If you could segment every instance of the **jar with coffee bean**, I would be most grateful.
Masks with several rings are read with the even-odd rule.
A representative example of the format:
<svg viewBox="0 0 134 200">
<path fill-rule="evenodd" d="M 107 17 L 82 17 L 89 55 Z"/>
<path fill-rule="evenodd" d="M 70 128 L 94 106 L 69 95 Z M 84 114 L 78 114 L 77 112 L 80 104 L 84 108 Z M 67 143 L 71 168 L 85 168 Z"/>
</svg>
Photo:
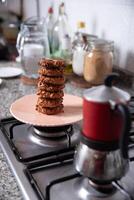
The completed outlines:
<svg viewBox="0 0 134 200">
<path fill-rule="evenodd" d="M 109 41 L 101 39 L 98 39 L 90 43 L 90 49 L 86 56 L 85 55 L 84 68 L 84 79 L 88 82 L 92 84 L 97 85 L 103 83 L 105 76 L 111 73 L 112 72 L 113 62 L 113 53 L 114 45 L 113 41 Z"/>
</svg>

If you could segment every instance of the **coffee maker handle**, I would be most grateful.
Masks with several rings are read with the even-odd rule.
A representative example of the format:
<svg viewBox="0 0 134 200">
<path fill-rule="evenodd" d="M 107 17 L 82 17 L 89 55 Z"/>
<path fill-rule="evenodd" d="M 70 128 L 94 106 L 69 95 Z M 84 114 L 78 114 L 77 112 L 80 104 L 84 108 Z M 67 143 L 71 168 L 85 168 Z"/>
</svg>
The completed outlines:
<svg viewBox="0 0 134 200">
<path fill-rule="evenodd" d="M 123 130 L 120 140 L 119 145 L 120 143 L 120 149 L 122 153 L 123 158 L 128 159 L 128 150 L 129 134 L 131 126 L 131 122 L 130 113 L 128 107 L 124 104 L 117 104 L 116 106 L 116 110 L 120 112 L 122 114 L 124 123 L 123 126 Z"/>
</svg>

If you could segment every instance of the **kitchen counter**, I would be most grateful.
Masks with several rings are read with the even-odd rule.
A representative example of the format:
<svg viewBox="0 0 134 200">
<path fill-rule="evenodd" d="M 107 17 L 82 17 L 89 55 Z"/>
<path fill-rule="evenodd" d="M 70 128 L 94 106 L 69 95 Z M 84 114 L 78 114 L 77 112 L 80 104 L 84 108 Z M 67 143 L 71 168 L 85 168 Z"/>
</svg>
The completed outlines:
<svg viewBox="0 0 134 200">
<path fill-rule="evenodd" d="M 3 81 L 1 85 L 0 86 L 0 119 L 8 117 L 12 116 L 11 115 L 9 111 L 10 105 L 17 99 L 27 94 L 31 94 L 36 92 L 36 86 L 25 85 L 21 82 L 19 77 L 15 77 L 17 78 L 7 79 L 3 79 Z M 21 193 L 19 189 L 16 181 L 11 171 L 3 153 L 0 148 L 0 200 L 22 200 L 23 198 Z M 75 87 L 68 82 L 66 83 L 65 92 L 68 93 L 76 95 L 81 96 L 82 96 L 83 90 L 83 89 Z M 20 67 L 20 64 L 16 63 L 7 63 L 1 62 L 0 65 L 0 67 L 5 67 L 9 66 Z M 126 88 L 131 94 L 132 95 L 134 94 L 132 89 L 130 88 Z"/>
</svg>

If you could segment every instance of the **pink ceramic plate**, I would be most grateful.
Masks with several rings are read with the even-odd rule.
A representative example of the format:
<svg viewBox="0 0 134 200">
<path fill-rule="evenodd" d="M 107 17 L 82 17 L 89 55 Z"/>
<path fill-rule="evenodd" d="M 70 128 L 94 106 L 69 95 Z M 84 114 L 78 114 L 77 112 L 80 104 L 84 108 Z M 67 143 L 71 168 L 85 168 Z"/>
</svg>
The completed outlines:
<svg viewBox="0 0 134 200">
<path fill-rule="evenodd" d="M 48 115 L 40 113 L 35 110 L 35 107 L 37 102 L 38 96 L 34 94 L 30 95 L 27 95 L 17 100 L 11 105 L 10 110 L 11 114 L 17 119 L 22 122 L 38 126 L 60 126 L 74 123 L 79 121 L 82 120 L 82 98 L 80 97 L 75 96 L 67 94 L 64 95 L 64 101 L 63 99 L 64 109 L 64 113 L 62 113 L 55 115 Z"/>
</svg>

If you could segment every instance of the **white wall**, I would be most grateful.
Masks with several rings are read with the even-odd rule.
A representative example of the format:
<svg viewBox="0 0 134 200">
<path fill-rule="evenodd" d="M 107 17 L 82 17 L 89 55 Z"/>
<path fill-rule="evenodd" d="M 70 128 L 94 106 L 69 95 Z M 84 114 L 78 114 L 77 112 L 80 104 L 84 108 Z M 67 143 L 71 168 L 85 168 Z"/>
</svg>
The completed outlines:
<svg viewBox="0 0 134 200">
<path fill-rule="evenodd" d="M 87 30 L 89 33 L 98 35 L 100 37 L 112 40 L 115 42 L 115 64 L 130 71 L 134 72 L 134 0 L 63 0 L 66 4 L 66 8 L 72 30 L 75 31 L 76 29 L 76 24 L 78 20 L 84 20 L 87 26 Z M 49 5 L 53 2 L 55 10 L 55 16 L 57 16 L 57 8 L 61 0 L 39 0 L 40 2 L 41 16 L 46 16 L 47 10 Z M 34 0 L 25 0 L 25 11 L 26 17 L 36 15 L 36 5 Z"/>
</svg>

